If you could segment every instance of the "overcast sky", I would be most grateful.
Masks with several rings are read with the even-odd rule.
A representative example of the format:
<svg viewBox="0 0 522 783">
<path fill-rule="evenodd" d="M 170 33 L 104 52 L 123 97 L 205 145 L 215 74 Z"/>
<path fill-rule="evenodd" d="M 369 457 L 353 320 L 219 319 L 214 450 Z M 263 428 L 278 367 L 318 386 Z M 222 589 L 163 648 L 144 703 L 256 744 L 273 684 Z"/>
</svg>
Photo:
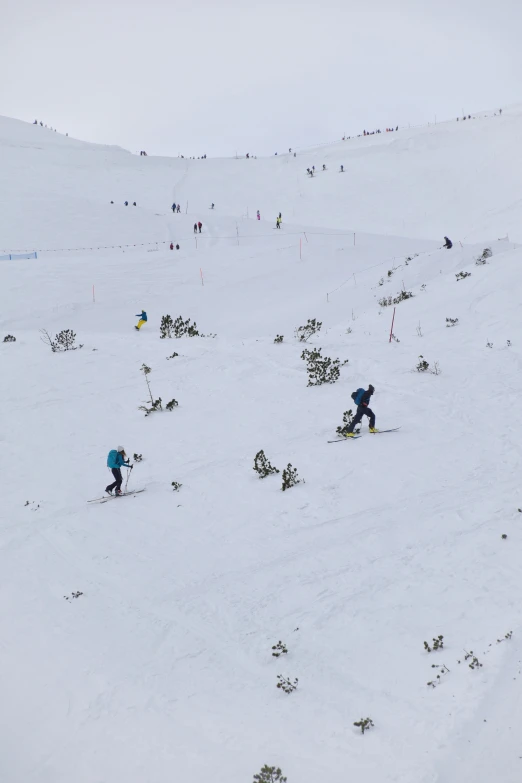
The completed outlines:
<svg viewBox="0 0 522 783">
<path fill-rule="evenodd" d="M 76 138 L 120 145 L 134 151 L 144 149 L 150 154 L 197 155 L 270 154 L 356 134 L 365 129 L 439 120 L 522 101 L 522 0 L 339 0 L 246 2 L 227 0 L 0 0 L 0 114 L 31 121 L 35 118 Z"/>
</svg>

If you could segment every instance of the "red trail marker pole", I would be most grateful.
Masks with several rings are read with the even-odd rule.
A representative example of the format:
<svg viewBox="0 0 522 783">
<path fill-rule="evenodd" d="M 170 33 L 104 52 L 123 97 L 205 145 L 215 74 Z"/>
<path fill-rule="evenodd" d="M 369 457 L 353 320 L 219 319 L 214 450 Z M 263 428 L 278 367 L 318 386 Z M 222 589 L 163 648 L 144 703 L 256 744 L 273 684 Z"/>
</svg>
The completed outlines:
<svg viewBox="0 0 522 783">
<path fill-rule="evenodd" d="M 395 314 L 395 308 L 396 310 L 395 306 L 394 308 L 391 327 L 390 332 L 389 342 L 391 343 L 392 339 L 394 322 Z"/>
</svg>

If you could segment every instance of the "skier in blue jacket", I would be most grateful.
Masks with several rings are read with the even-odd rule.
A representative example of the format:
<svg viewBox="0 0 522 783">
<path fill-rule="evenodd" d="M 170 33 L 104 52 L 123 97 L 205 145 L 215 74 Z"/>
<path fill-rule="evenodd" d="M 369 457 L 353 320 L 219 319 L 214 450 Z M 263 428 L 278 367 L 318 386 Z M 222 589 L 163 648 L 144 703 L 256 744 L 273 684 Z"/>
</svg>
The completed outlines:
<svg viewBox="0 0 522 783">
<path fill-rule="evenodd" d="M 121 467 L 127 467 L 132 469 L 132 467 L 129 463 L 123 446 L 118 446 L 116 450 L 111 450 L 108 455 L 107 460 L 107 467 L 111 470 L 115 480 L 112 484 L 107 486 L 105 490 L 107 494 L 112 495 L 112 490 L 115 490 L 113 495 L 118 496 L 122 494 L 121 489 L 122 480 Z"/>
<path fill-rule="evenodd" d="M 135 329 L 139 331 L 142 325 L 147 322 L 147 314 L 143 309 L 140 314 L 136 314 L 136 317 L 140 317 L 138 318 L 140 319 L 138 323 L 135 327 Z"/>
<path fill-rule="evenodd" d="M 375 428 L 376 419 L 375 413 L 368 407 L 375 390 L 371 383 L 367 390 L 360 388 L 351 395 L 353 400 L 357 405 L 357 409 L 356 414 L 352 421 L 347 427 L 343 429 L 342 434 L 346 437 L 354 437 L 354 429 L 361 421 L 364 415 L 369 416 L 369 429 L 370 433 L 375 433 L 379 431 Z"/>
</svg>

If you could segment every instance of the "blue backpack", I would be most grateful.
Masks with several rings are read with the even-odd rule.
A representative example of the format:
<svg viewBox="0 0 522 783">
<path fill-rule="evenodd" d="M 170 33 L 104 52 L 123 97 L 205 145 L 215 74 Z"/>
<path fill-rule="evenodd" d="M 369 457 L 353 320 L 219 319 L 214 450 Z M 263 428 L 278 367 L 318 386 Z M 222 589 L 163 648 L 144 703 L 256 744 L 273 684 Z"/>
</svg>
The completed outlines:
<svg viewBox="0 0 522 783">
<path fill-rule="evenodd" d="M 363 395 L 364 395 L 366 390 L 363 388 L 358 388 L 356 391 L 351 394 L 351 397 L 353 401 L 354 401 L 356 405 L 360 405 L 362 401 Z"/>
</svg>

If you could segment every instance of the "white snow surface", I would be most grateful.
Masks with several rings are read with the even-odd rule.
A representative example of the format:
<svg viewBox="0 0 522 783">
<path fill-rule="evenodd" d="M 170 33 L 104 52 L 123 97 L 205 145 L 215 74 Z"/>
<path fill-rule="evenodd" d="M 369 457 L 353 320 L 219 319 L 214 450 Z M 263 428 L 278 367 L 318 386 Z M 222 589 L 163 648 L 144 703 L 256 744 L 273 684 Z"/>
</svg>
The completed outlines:
<svg viewBox="0 0 522 783">
<path fill-rule="evenodd" d="M 133 156 L 121 149 L 83 143 L 36 126 L 0 117 L 0 253 L 37 249 L 37 260 L 0 261 L 0 341 L 9 333 L 17 342 L 0 343 L 0 475 L 1 783 L 249 783 L 264 764 L 280 766 L 290 783 L 517 781 L 522 780 L 520 669 L 522 648 L 520 455 L 522 202 L 520 198 L 522 109 L 501 115 L 366 138 L 270 159 L 190 160 Z M 402 426 L 398 432 L 371 436 L 364 420 L 361 440 L 329 444 L 355 389 L 372 382 L 376 389 L 372 404 L 380 428 Z M 108 484 L 106 453 L 119 444 L 144 456 L 131 473 L 128 489 L 147 487 L 143 494 L 91 505 Z M 301 352 L 306 346 L 347 362 L 336 384 L 309 387 Z M 251 467 L 260 448 L 280 471 L 291 462 L 304 482 L 282 493 L 281 474 L 259 480 Z M 165 314 L 193 319 L 206 337 L 159 340 L 159 319 Z M 180 407 L 146 416 L 137 408 L 148 399 L 141 364 L 148 364 L 153 397 L 177 398 Z M 71 328 L 82 350 L 54 354 L 40 341 L 40 328 L 53 334 Z M 377 301 L 404 289 L 415 296 L 396 306 L 393 342 L 388 342 L 393 308 Z M 305 347 L 293 333 L 311 317 L 323 323 Z M 278 674 L 300 682 L 289 696 L 276 688 Z M 426 653 L 422 642 L 443 634 L 444 650 Z M 441 374 L 415 372 L 421 355 Z M 364 736 L 353 724 L 363 716 L 375 723 Z M 440 671 L 433 664 L 449 668 L 436 689 L 426 686 Z M 142 307 L 150 319 L 139 333 L 133 328 Z M 282 639 L 288 655 L 272 658 L 272 646 Z M 474 263 L 486 246 L 494 253 L 485 266 Z M 452 251 L 440 249 L 444 233 L 455 242 Z M 470 670 L 466 650 L 484 665 Z M 200 219 L 204 230 L 195 242 L 192 227 Z M 184 214 L 172 215 L 172 201 L 181 202 Z M 284 227 L 273 230 L 280 210 Z"/>
</svg>

